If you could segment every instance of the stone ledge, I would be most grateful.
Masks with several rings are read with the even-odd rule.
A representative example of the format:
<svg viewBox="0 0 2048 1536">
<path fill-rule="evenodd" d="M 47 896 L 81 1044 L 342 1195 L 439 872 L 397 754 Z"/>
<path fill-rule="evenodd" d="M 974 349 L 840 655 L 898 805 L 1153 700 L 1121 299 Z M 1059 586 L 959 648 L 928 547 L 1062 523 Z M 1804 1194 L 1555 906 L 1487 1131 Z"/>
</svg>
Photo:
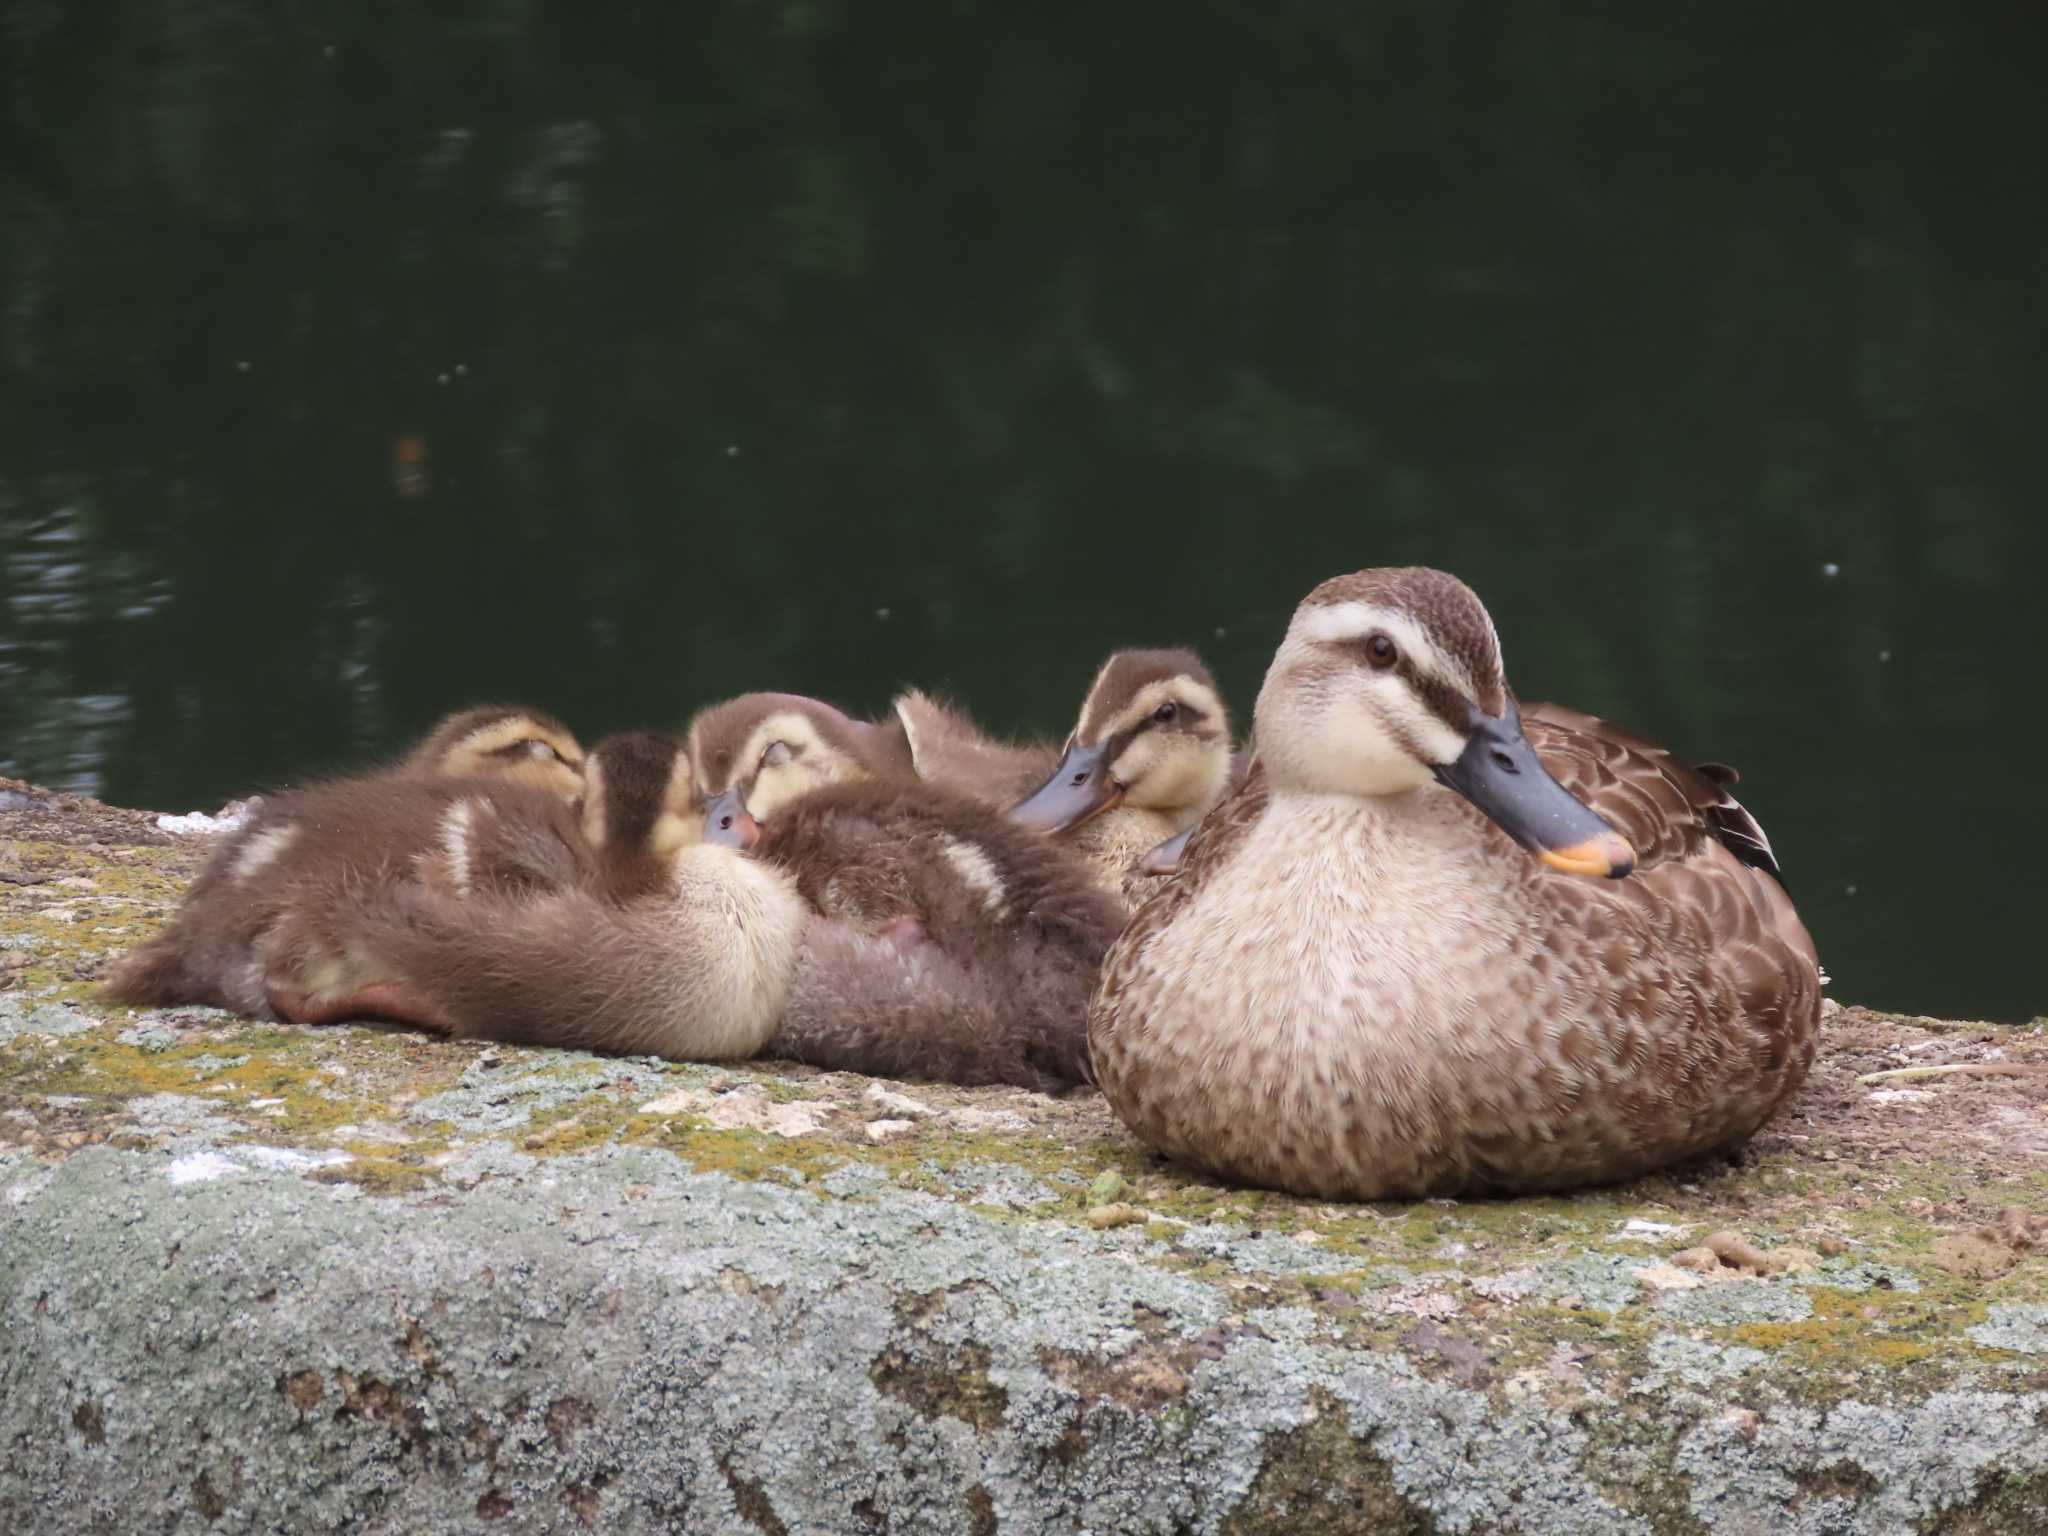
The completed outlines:
<svg viewBox="0 0 2048 1536">
<path fill-rule="evenodd" d="M 92 822 L 88 810 L 0 825 L 0 997 L 0 1529 L 11 1531 L 1360 1531 L 1970 1533 L 2048 1532 L 2048 1086 L 2016 1073 L 1858 1079 L 1933 1065 L 2030 1066 L 2048 1059 L 2040 1032 L 1834 1010 L 1814 1081 L 1743 1159 L 1565 1199 L 1338 1206 L 1216 1186 L 1151 1157 L 1095 1098 L 881 1083 L 760 1063 L 741 1070 L 438 1043 L 395 1031 L 280 1029 L 198 1009 L 134 1015 L 90 1002 L 89 979 L 168 910 L 198 854 Z"/>
</svg>

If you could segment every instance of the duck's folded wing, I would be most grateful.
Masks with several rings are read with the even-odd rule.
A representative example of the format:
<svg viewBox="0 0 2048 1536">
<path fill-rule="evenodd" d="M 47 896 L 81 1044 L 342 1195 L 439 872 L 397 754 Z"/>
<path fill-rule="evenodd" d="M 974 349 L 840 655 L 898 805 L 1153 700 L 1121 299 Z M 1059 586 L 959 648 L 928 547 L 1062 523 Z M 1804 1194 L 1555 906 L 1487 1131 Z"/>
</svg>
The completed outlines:
<svg viewBox="0 0 2048 1536">
<path fill-rule="evenodd" d="M 1729 791 L 1738 778 L 1734 770 L 1719 764 L 1691 765 L 1674 756 L 1668 749 L 1595 716 L 1551 703 L 1522 704 L 1523 730 L 1546 766 L 1565 788 L 1606 819 L 1635 847 L 1639 870 L 1668 861 L 1698 857 L 1705 841 L 1718 842 L 1743 864 L 1764 871 L 1782 884 L 1783 877 L 1769 839 L 1758 821 Z"/>
</svg>

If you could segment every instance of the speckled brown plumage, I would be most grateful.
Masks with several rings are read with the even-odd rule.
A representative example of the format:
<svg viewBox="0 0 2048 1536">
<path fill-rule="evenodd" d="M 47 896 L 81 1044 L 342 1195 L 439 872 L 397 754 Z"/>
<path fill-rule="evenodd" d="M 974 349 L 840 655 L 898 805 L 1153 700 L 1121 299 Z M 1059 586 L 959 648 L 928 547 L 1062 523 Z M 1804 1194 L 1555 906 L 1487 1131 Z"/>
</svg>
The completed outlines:
<svg viewBox="0 0 2048 1536">
<path fill-rule="evenodd" d="M 1463 798 L 1431 783 L 1385 795 L 1312 793 L 1260 771 L 1194 833 L 1179 876 L 1139 912 L 1110 955 L 1090 1016 L 1100 1083 L 1120 1115 L 1148 1142 L 1230 1179 L 1326 1197 L 1361 1199 L 1558 1188 L 1618 1179 L 1742 1142 L 1800 1085 L 1812 1060 L 1820 999 L 1816 952 L 1780 884 L 1755 863 L 1740 828 L 1756 826 L 1720 783 L 1646 742 L 1574 711 L 1534 705 L 1522 712 L 1526 736 L 1555 777 L 1635 844 L 1637 867 L 1625 880 L 1588 880 L 1548 870 Z M 1394 605 L 1429 631 L 1431 606 L 1468 602 L 1434 661 L 1435 682 L 1476 666 L 1479 689 L 1506 684 L 1485 666 L 1492 627 L 1465 589 L 1389 571 L 1319 588 L 1324 599 Z M 1296 677 L 1327 688 L 1344 636 L 1306 640 L 1300 614 L 1261 698 L 1260 747 L 1293 748 L 1270 734 L 1298 704 Z"/>
</svg>

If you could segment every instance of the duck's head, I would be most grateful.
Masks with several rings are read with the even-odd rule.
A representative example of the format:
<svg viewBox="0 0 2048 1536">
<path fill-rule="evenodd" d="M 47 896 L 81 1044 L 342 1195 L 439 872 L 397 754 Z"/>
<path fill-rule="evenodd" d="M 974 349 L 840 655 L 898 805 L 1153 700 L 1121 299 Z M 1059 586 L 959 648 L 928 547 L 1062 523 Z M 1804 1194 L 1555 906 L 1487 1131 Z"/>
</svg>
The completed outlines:
<svg viewBox="0 0 2048 1536">
<path fill-rule="evenodd" d="M 826 786 L 877 778 L 887 771 L 901 743 L 887 728 L 855 720 L 821 700 L 795 695 L 756 692 L 701 710 L 689 727 L 689 754 L 705 804 L 705 835 L 710 841 L 750 846 L 762 822 L 801 795 Z"/>
<path fill-rule="evenodd" d="M 565 724 L 544 712 L 521 706 L 485 705 L 444 717 L 399 764 L 402 771 L 452 777 L 496 777 L 527 783 L 571 801 L 581 792 L 585 753 Z"/>
<path fill-rule="evenodd" d="M 703 809 L 686 743 L 679 737 L 660 732 L 635 730 L 606 736 L 593 747 L 584 768 L 580 821 L 586 841 L 601 854 L 629 858 L 643 855 L 665 860 L 681 848 L 703 841 Z"/>
<path fill-rule="evenodd" d="M 1274 790 L 1374 798 L 1414 791 L 1434 781 L 1458 792 L 1549 866 L 1574 874 L 1620 877 L 1633 869 L 1634 853 L 1625 839 L 1549 775 L 1526 740 L 1505 678 L 1497 632 L 1479 598 L 1458 579 L 1430 568 L 1373 569 L 1324 582 L 1301 603 L 1266 678 L 1255 710 L 1259 753 Z"/>
<path fill-rule="evenodd" d="M 1161 813 L 1179 825 L 1192 826 L 1222 795 L 1231 771 L 1231 734 L 1226 708 L 1210 673 L 1193 651 L 1169 649 L 1119 651 L 1111 656 L 1094 679 L 1057 769 L 1043 786 L 1011 809 L 1012 818 L 1041 832 L 1060 833 L 1123 803 Z"/>
</svg>

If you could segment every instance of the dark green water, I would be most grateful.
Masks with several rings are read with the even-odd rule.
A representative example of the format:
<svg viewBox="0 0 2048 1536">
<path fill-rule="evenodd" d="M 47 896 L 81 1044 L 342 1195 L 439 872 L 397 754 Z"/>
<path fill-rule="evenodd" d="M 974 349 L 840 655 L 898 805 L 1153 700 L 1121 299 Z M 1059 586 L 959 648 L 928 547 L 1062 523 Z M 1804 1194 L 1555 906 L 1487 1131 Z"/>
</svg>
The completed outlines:
<svg viewBox="0 0 2048 1536">
<path fill-rule="evenodd" d="M 852 6 L 827 0 L 661 6 L 43 1 L 0 8 L 0 771 L 178 810 L 387 750 L 448 706 L 503 695 L 557 708 L 587 737 L 767 685 L 875 709 L 904 681 L 951 690 L 992 725 L 1062 734 L 1097 659 L 1116 643 L 1196 643 L 1245 712 L 1288 612 L 1314 581 L 1369 564 L 1428 561 L 1466 576 L 1494 609 L 1518 691 L 1606 713 L 1694 754 L 1737 763 L 1846 1000 L 2022 1020 L 2046 1012 L 2041 575 L 2047 568 L 2048 99 L 2033 7 L 1516 5 Z"/>
</svg>

